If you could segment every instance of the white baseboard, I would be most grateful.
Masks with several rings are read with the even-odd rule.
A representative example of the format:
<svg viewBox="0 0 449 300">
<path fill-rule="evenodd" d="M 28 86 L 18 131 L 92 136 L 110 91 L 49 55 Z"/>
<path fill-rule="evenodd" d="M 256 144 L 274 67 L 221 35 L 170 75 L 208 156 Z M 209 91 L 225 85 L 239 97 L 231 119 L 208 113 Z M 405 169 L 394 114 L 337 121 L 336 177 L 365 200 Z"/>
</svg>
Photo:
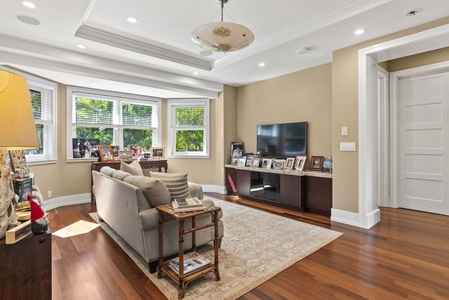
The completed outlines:
<svg viewBox="0 0 449 300">
<path fill-rule="evenodd" d="M 55 198 L 47 200 L 45 200 L 42 206 L 45 211 L 51 210 L 59 207 L 72 205 L 79 204 L 87 203 L 91 202 L 91 196 L 90 192 L 85 194 L 81 194 L 65 196 Z"/>
<path fill-rule="evenodd" d="M 380 222 L 380 211 L 378 208 L 366 216 L 366 224 L 362 224 L 361 218 L 358 213 L 356 213 L 335 209 L 331 209 L 331 221 L 337 222 L 357 227 L 368 229 Z"/>
<path fill-rule="evenodd" d="M 353 226 L 360 227 L 359 218 L 359 217 L 358 213 L 354 213 L 346 211 L 331 208 L 331 221 L 333 221 Z"/>
</svg>

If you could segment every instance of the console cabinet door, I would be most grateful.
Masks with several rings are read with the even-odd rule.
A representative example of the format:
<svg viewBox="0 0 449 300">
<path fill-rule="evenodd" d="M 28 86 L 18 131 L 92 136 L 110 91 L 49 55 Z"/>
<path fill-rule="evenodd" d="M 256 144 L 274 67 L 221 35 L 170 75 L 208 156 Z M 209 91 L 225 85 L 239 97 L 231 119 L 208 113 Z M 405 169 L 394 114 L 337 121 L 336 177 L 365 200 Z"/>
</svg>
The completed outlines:
<svg viewBox="0 0 449 300">
<path fill-rule="evenodd" d="M 280 175 L 280 184 L 281 200 L 281 204 L 290 206 L 301 209 L 304 207 L 303 203 L 304 199 L 303 194 L 303 183 L 302 185 L 303 178 L 302 176 Z"/>
<path fill-rule="evenodd" d="M 331 212 L 332 202 L 332 179 L 328 178 L 310 177 L 306 177 L 307 182 L 306 201 L 305 205 L 308 210 L 312 212 L 318 212 L 324 215 L 330 216 Z"/>
<path fill-rule="evenodd" d="M 251 172 L 249 171 L 242 170 L 236 169 L 236 185 L 237 191 L 239 195 L 250 196 L 251 176 Z"/>
</svg>

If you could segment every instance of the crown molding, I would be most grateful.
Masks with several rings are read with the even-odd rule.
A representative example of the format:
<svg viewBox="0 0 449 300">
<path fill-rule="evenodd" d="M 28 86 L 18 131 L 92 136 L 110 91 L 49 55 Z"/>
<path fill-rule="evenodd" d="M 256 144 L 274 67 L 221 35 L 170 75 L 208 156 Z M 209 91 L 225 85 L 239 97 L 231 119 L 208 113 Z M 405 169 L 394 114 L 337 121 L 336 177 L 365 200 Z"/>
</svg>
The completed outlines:
<svg viewBox="0 0 449 300">
<path fill-rule="evenodd" d="M 92 26 L 83 25 L 77 29 L 75 36 L 78 37 L 126 50 L 161 59 L 209 71 L 213 70 L 215 60 L 198 57 L 176 50 L 169 46 L 160 44 L 144 42 L 122 36 L 103 30 L 92 27 Z"/>
</svg>

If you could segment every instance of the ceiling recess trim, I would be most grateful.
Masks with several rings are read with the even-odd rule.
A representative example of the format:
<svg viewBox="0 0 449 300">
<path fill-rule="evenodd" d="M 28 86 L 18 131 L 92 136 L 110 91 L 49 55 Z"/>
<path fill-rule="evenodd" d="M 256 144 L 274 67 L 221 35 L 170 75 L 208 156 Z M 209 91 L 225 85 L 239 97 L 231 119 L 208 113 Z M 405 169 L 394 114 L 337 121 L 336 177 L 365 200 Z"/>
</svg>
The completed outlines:
<svg viewBox="0 0 449 300">
<path fill-rule="evenodd" d="M 214 64 L 214 60 L 210 59 L 204 59 L 180 52 L 175 50 L 169 49 L 169 46 L 160 46 L 135 40 L 118 35 L 86 25 L 81 25 L 75 34 L 75 36 L 115 47 L 153 57 L 181 64 L 209 71 L 213 70 Z"/>
</svg>

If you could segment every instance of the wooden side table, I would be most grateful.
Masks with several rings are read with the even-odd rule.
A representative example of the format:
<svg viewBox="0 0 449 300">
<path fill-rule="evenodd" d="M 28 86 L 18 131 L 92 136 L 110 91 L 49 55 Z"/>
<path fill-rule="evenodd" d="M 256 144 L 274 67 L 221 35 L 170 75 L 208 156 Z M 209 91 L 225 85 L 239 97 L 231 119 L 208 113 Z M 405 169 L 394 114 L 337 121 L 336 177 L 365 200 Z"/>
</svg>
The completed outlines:
<svg viewBox="0 0 449 300">
<path fill-rule="evenodd" d="M 159 263 L 158 278 L 161 278 L 163 274 L 167 275 L 178 284 L 178 299 L 182 299 L 185 295 L 186 285 L 190 282 L 198 278 L 211 271 L 215 272 L 216 281 L 220 281 L 219 269 L 218 244 L 218 214 L 221 208 L 216 206 L 205 205 L 203 210 L 187 212 L 175 213 L 171 204 L 167 204 L 156 207 L 159 214 Z M 184 265 L 184 252 L 183 244 L 184 240 L 183 235 L 191 233 L 192 235 L 192 247 L 194 252 L 196 249 L 196 239 L 195 235 L 196 231 L 213 226 L 214 228 L 214 262 L 208 267 L 189 274 L 185 276 L 183 267 Z M 179 275 L 169 267 L 169 260 L 164 261 L 163 250 L 163 224 L 171 220 L 177 220 L 179 225 L 179 251 Z M 195 221 L 196 217 L 205 214 L 211 214 L 212 218 L 212 222 L 201 226 L 196 226 Z M 184 224 L 187 219 L 192 219 L 192 229 L 185 229 Z M 164 219 L 164 214 L 170 217 Z"/>
</svg>

